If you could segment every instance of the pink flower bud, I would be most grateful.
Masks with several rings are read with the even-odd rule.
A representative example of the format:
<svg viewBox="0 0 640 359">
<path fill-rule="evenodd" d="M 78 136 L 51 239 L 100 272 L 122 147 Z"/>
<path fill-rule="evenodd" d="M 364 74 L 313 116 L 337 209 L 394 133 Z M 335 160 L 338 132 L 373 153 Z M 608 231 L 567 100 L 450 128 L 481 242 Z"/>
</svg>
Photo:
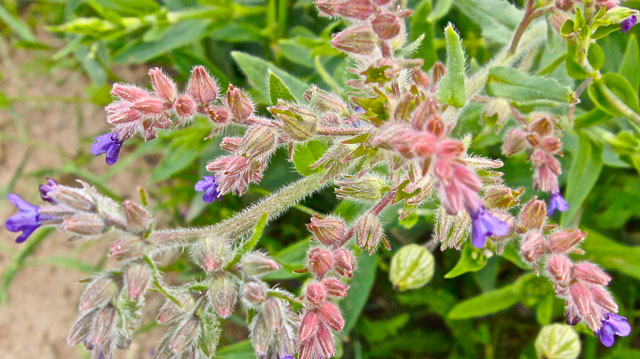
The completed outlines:
<svg viewBox="0 0 640 359">
<path fill-rule="evenodd" d="M 311 219 L 311 223 L 306 224 L 306 228 L 323 244 L 330 246 L 340 242 L 345 234 L 345 224 L 342 220 L 330 217 L 324 217 L 317 215 L 313 215 Z"/>
<path fill-rule="evenodd" d="M 378 15 L 373 19 L 372 23 L 372 27 L 375 33 L 382 39 L 386 40 L 391 39 L 395 37 L 400 33 L 401 29 L 401 24 L 398 18 L 394 14 L 388 13 L 383 13 Z"/>
<path fill-rule="evenodd" d="M 182 353 L 198 338 L 200 329 L 200 321 L 197 316 L 193 315 L 178 328 L 173 334 L 171 338 L 168 343 L 169 348 L 175 353 L 178 354 Z"/>
<path fill-rule="evenodd" d="M 434 64 L 434 65 L 432 69 L 432 78 L 434 86 L 438 85 L 440 80 L 445 76 L 446 72 L 447 72 L 446 67 L 442 62 L 438 61 Z"/>
<path fill-rule="evenodd" d="M 607 285 L 612 278 L 599 268 L 592 264 L 588 262 L 580 262 L 575 264 L 573 268 L 574 276 L 578 279 L 596 284 L 603 285 Z"/>
<path fill-rule="evenodd" d="M 370 1 L 371 0 L 347 0 L 342 2 L 335 5 L 335 11 L 339 14 L 345 17 L 353 19 L 363 20 L 367 20 L 374 12 L 374 8 Z"/>
<path fill-rule="evenodd" d="M 249 276 L 256 276 L 280 269 L 280 265 L 269 257 L 259 252 L 251 252 L 245 256 L 241 263 L 241 267 L 244 273 Z"/>
<path fill-rule="evenodd" d="M 438 115 L 439 109 L 438 103 L 433 100 L 428 98 L 414 110 L 411 121 L 412 127 L 418 130 L 427 130 L 427 127 L 433 115 Z M 422 81 L 426 81 L 426 86 L 428 86 L 428 79 L 424 73 L 420 72 L 424 78 Z"/>
<path fill-rule="evenodd" d="M 317 341 L 321 350 L 323 357 L 328 358 L 332 358 L 335 354 L 335 346 L 333 338 L 326 325 L 320 324 L 318 329 L 317 336 Z"/>
<path fill-rule="evenodd" d="M 331 41 L 331 44 L 335 47 L 346 52 L 361 55 L 369 55 L 377 48 L 377 38 L 375 34 L 369 26 L 361 26 L 359 27 L 354 27 L 348 28 L 335 35 Z"/>
<path fill-rule="evenodd" d="M 563 230 L 552 234 L 549 238 L 549 242 L 550 248 L 553 253 L 567 253 L 571 252 L 574 247 L 581 241 L 586 237 L 586 232 L 582 232 L 577 229 L 573 230 Z"/>
<path fill-rule="evenodd" d="M 321 282 L 328 294 L 333 296 L 340 297 L 346 297 L 348 289 L 348 286 L 341 281 L 335 278 L 324 278 Z"/>
<path fill-rule="evenodd" d="M 572 263 L 569 258 L 563 255 L 552 255 L 547 261 L 546 268 L 552 279 L 560 284 L 564 285 L 568 284 L 571 278 L 572 272 L 571 274 Z"/>
<path fill-rule="evenodd" d="M 168 298 L 158 312 L 157 321 L 162 324 L 165 324 L 182 317 L 184 313 L 190 311 L 195 303 L 195 301 L 192 295 L 188 293 L 179 293 L 173 295 L 176 300 L 181 304 L 179 306 Z"/>
<path fill-rule="evenodd" d="M 594 302 L 605 309 L 609 312 L 616 313 L 618 312 L 618 305 L 612 297 L 606 290 L 599 286 L 591 286 L 590 289 Z"/>
<path fill-rule="evenodd" d="M 109 124 L 116 125 L 140 120 L 144 116 L 138 111 L 130 108 L 130 104 L 128 103 L 117 102 L 112 104 L 111 104 L 104 109 L 107 111 L 107 121 Z"/>
<path fill-rule="evenodd" d="M 430 85 L 430 81 L 426 73 L 423 71 L 419 69 L 414 69 L 412 72 L 412 77 L 415 83 L 424 90 L 428 89 Z"/>
<path fill-rule="evenodd" d="M 334 0 L 315 0 L 315 4 L 321 15 L 332 17 L 337 15 L 336 12 L 335 8 L 338 3 L 338 1 Z"/>
<path fill-rule="evenodd" d="M 551 154 L 555 154 L 561 151 L 562 150 L 563 142 L 558 139 L 554 137 L 547 137 L 543 138 L 539 146 L 544 150 L 549 153 Z"/>
<path fill-rule="evenodd" d="M 80 298 L 79 303 L 79 311 L 85 311 L 97 307 L 109 301 L 114 298 L 118 291 L 118 285 L 114 278 L 108 276 L 98 278 L 89 283 Z"/>
<path fill-rule="evenodd" d="M 138 204 L 128 200 L 124 200 L 122 204 L 125 214 L 127 222 L 127 228 L 132 231 L 139 232 L 143 232 L 147 230 L 151 222 L 151 215 L 145 208 Z"/>
<path fill-rule="evenodd" d="M 510 156 L 519 153 L 527 148 L 527 135 L 522 129 L 518 128 L 513 128 L 507 135 L 503 144 L 502 153 L 506 156 Z"/>
<path fill-rule="evenodd" d="M 210 107 L 206 110 L 211 120 L 215 123 L 222 124 L 226 124 L 229 120 L 231 116 L 231 113 L 226 109 L 222 107 Z"/>
<path fill-rule="evenodd" d="M 380 220 L 376 216 L 370 213 L 368 213 L 356 223 L 355 230 L 355 236 L 358 246 L 364 249 L 368 249 L 369 253 L 373 253 L 382 239 L 383 237 Z"/>
<path fill-rule="evenodd" d="M 550 118 L 545 116 L 534 121 L 530 127 L 530 131 L 535 133 L 542 137 L 550 135 L 553 131 L 553 123 Z"/>
<path fill-rule="evenodd" d="M 544 224 L 546 220 L 547 211 L 545 202 L 534 197 L 528 202 L 524 206 L 520 214 L 519 219 L 523 226 L 527 230 L 540 230 Z"/>
<path fill-rule="evenodd" d="M 281 329 L 283 321 L 282 311 L 279 303 L 276 299 L 272 298 L 268 298 L 265 302 L 264 307 L 264 316 L 269 328 L 273 332 L 279 332 Z"/>
<path fill-rule="evenodd" d="M 270 126 L 260 125 L 255 125 L 250 127 L 249 127 L 241 141 L 238 151 L 240 154 L 249 158 L 256 158 L 262 156 L 271 154 L 276 147 L 276 129 Z"/>
<path fill-rule="evenodd" d="M 159 99 L 151 97 L 149 97 L 138 100 L 131 105 L 131 108 L 138 111 L 144 115 L 151 116 L 156 115 L 161 113 L 165 110 L 163 101 Z"/>
<path fill-rule="evenodd" d="M 120 235 L 110 247 L 109 250 L 109 257 L 114 258 L 120 260 L 139 256 L 143 254 L 143 250 L 144 244 L 142 240 L 137 236 L 129 235 Z"/>
<path fill-rule="evenodd" d="M 216 311 L 221 317 L 226 318 L 233 312 L 237 299 L 238 290 L 233 278 L 232 275 L 227 272 L 216 273 L 210 287 L 209 294 Z"/>
<path fill-rule="evenodd" d="M 188 86 L 188 91 L 199 104 L 205 106 L 217 99 L 218 91 L 216 83 L 203 66 L 197 66 L 193 68 L 191 77 Z"/>
<path fill-rule="evenodd" d="M 264 356 L 266 353 L 271 342 L 272 334 L 267 324 L 266 320 L 262 314 L 258 314 L 253 321 L 250 329 L 252 342 L 255 351 L 258 356 Z"/>
<path fill-rule="evenodd" d="M 105 343 L 106 340 L 109 339 L 114 329 L 115 324 L 116 312 L 112 305 L 107 305 L 97 313 L 91 332 L 91 336 L 90 341 L 91 345 L 96 346 L 100 346 Z"/>
<path fill-rule="evenodd" d="M 236 122 L 242 123 L 246 122 L 249 117 L 253 114 L 254 110 L 253 104 L 246 94 L 240 89 L 233 86 L 234 85 L 229 85 L 227 93 L 226 103 L 233 117 Z"/>
<path fill-rule="evenodd" d="M 323 285 L 317 282 L 315 282 L 308 285 L 306 289 L 306 298 L 312 303 L 316 305 L 320 304 L 326 300 L 326 291 Z"/>
<path fill-rule="evenodd" d="M 574 282 L 570 287 L 570 295 L 572 300 L 575 304 L 581 316 L 585 316 L 593 313 L 592 302 L 592 297 L 588 287 L 581 282 Z"/>
<path fill-rule="evenodd" d="M 91 236 L 101 234 L 107 229 L 102 218 L 95 214 L 89 213 L 87 214 L 78 214 L 64 219 L 59 228 L 63 230 L 84 236 Z"/>
<path fill-rule="evenodd" d="M 532 231 L 527 233 L 525 238 L 522 242 L 521 246 L 521 250 L 523 257 L 527 262 L 531 263 L 538 262 L 541 257 L 546 253 L 546 249 L 547 245 L 545 241 L 544 237 L 540 232 L 536 231 Z"/>
<path fill-rule="evenodd" d="M 224 239 L 216 237 L 206 237 L 191 248 L 193 257 L 197 261 L 199 261 L 201 266 L 206 272 L 210 272 L 220 270 L 228 260 L 230 256 L 230 250 L 228 244 Z"/>
<path fill-rule="evenodd" d="M 128 267 L 125 274 L 127 286 L 127 291 L 129 298 L 136 300 L 143 294 L 145 293 L 149 285 L 151 277 L 151 272 L 147 265 L 139 263 L 132 265 Z"/>
<path fill-rule="evenodd" d="M 220 148 L 230 152 L 235 152 L 239 149 L 241 144 L 243 140 L 242 138 L 234 137 L 224 137 L 220 144 Z"/>
<path fill-rule="evenodd" d="M 126 84 L 118 83 L 114 83 L 111 90 L 111 94 L 113 96 L 129 102 L 134 102 L 138 100 L 149 96 L 148 92 L 136 86 Z"/>
<path fill-rule="evenodd" d="M 149 70 L 149 72 L 154 89 L 157 95 L 161 97 L 165 102 L 173 103 L 177 95 L 176 87 L 173 81 L 168 77 L 164 74 L 160 68 L 153 68 Z"/>
<path fill-rule="evenodd" d="M 182 119 L 191 118 L 196 112 L 196 104 L 194 100 L 191 96 L 187 95 L 181 95 L 176 99 L 174 104 L 177 115 Z"/>
<path fill-rule="evenodd" d="M 331 252 L 320 248 L 314 248 L 309 252 L 308 259 L 308 265 L 309 269 L 319 277 L 323 277 L 334 265 L 334 261 Z"/>
<path fill-rule="evenodd" d="M 56 186 L 54 190 L 50 191 L 47 195 L 56 203 L 65 205 L 73 209 L 84 212 L 93 212 L 95 209 L 95 201 L 85 190 L 81 189 L 64 186 Z"/>
<path fill-rule="evenodd" d="M 73 326 L 67 338 L 67 343 L 73 346 L 86 340 L 90 333 L 91 327 L 97 313 L 98 312 L 94 310 L 84 314 L 80 316 Z"/>
<path fill-rule="evenodd" d="M 355 260 L 353 254 L 349 251 L 345 249 L 338 249 L 332 252 L 335 266 L 335 270 L 343 277 L 351 278 L 355 269 Z"/>
<path fill-rule="evenodd" d="M 253 305 L 258 305 L 262 304 L 265 300 L 267 296 L 267 292 L 265 287 L 263 284 L 255 282 L 251 282 L 246 284 L 243 293 L 243 298 L 247 301 Z"/>
<path fill-rule="evenodd" d="M 318 313 L 320 317 L 322 322 L 326 324 L 336 331 L 341 331 L 344 325 L 344 320 L 338 309 L 334 303 L 330 302 L 323 302 L 318 308 Z"/>
<path fill-rule="evenodd" d="M 316 334 L 318 327 L 319 322 L 316 313 L 312 312 L 307 312 L 304 316 L 300 325 L 298 336 L 300 343 L 303 343 Z"/>
</svg>

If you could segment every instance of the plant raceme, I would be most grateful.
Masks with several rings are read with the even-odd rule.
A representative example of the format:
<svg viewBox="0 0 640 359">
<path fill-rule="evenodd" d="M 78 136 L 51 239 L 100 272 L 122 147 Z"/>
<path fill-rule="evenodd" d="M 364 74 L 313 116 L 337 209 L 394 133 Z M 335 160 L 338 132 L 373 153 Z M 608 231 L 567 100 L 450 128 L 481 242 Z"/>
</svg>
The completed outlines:
<svg viewBox="0 0 640 359">
<path fill-rule="evenodd" d="M 195 67 L 183 91 L 159 68 L 150 69 L 152 91 L 117 82 L 110 91 L 117 100 L 105 108 L 113 131 L 96 137 L 91 153 L 105 156 L 106 164 L 115 164 L 125 142 L 136 135 L 152 141 L 160 130 L 175 130 L 197 115 L 211 119 L 213 137 L 228 127 L 244 127 L 244 136 L 223 138 L 220 146 L 228 153 L 208 163 L 208 172 L 194 187 L 208 204 L 228 194 L 243 195 L 251 183 L 259 183 L 273 153 L 281 146 L 288 147 L 291 159 L 297 146 L 318 140 L 330 144 L 305 177 L 224 222 L 203 228 L 156 229 L 152 214 L 143 205 L 131 201 L 115 202 L 80 180 L 81 187 L 68 187 L 50 179 L 40 187 L 42 206 L 30 204 L 16 194 L 8 195 L 19 211 L 5 222 L 8 230 L 21 233 L 16 242 L 22 242 L 40 226 L 52 225 L 80 237 L 98 236 L 108 231 L 118 232 L 109 256 L 122 262 L 118 269 L 96 274 L 89 281 L 79 303 L 80 314 L 68 337 L 69 344 L 83 343 L 95 358 L 110 358 L 116 349 L 128 349 L 134 330 L 139 326 L 147 289 L 151 286 L 167 298 L 156 319 L 168 327 L 154 358 L 210 358 L 215 354 L 223 319 L 231 315 L 239 302 L 246 311 L 253 348 L 259 358 L 330 358 L 336 354 L 336 340 L 346 321 L 335 302 L 346 295 L 357 264 L 352 248 L 356 246 L 373 254 L 381 245 L 390 249 L 379 214 L 392 205 L 400 206 L 402 219 L 426 203 L 440 203 L 434 238 L 444 248 L 459 248 L 469 239 L 473 246 L 501 254 L 509 241 L 518 241 L 521 258 L 550 279 L 559 298 L 565 299 L 567 324 L 585 323 L 607 347 L 630 332 L 630 326 L 606 288 L 611 278 L 591 262 L 570 260 L 569 253 L 584 253 L 577 247 L 587 234 L 573 228 L 558 228 L 546 217 L 569 209 L 557 180 L 563 169 L 558 159 L 563 150 L 562 129 L 572 124 L 541 108 L 525 114 L 516 109 L 517 95 L 535 101 L 563 103 L 570 118 L 579 94 L 551 79 L 526 75 L 527 55 L 536 52 L 546 37 L 546 22 L 535 19 L 548 15 L 550 30 L 559 32 L 576 54 L 570 60 L 593 78 L 600 76 L 585 55 L 603 30 L 627 32 L 637 21 L 636 12 L 619 6 L 617 1 L 528 1 L 522 22 L 514 32 L 512 43 L 472 77 L 466 77 L 464 53 L 459 35 L 451 24 L 444 29 L 448 60 L 425 71 L 421 59 L 407 57 L 421 42 L 407 43 L 405 21 L 413 12 L 389 0 L 316 0 L 320 15 L 345 19 L 348 26 L 333 36 L 330 44 L 352 58 L 355 77 L 346 84 L 352 89 L 345 97 L 312 86 L 303 94 L 293 94 L 282 79 L 269 72 L 269 87 L 273 106 L 266 108 L 272 117 L 262 117 L 247 92 L 231 84 L 223 96 L 214 80 L 202 66 Z M 305 271 L 310 275 L 299 297 L 262 281 L 261 276 L 281 266 L 266 254 L 254 249 L 266 223 L 303 198 L 332 183 L 339 198 L 367 203 L 370 208 L 352 224 L 332 215 L 314 215 L 306 227 L 313 236 Z M 463 109 L 470 101 L 485 102 L 488 115 L 497 115 L 502 126 L 508 126 L 506 118 L 512 116 L 517 120 L 504 139 L 503 152 L 506 157 L 526 150 L 532 167 L 534 188 L 550 195 L 549 204 L 535 198 L 520 206 L 521 190 L 504 185 L 501 160 L 473 156 L 467 152 L 472 137 L 456 138 L 452 133 Z M 207 275 L 201 280 L 167 288 L 153 258 L 157 254 L 185 249 Z"/>
</svg>

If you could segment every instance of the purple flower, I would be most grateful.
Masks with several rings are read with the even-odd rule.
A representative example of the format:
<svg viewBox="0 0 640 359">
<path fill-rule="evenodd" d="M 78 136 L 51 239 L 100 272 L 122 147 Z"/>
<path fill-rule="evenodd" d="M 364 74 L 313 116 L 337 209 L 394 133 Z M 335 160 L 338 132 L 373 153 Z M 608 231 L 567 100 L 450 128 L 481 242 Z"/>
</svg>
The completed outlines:
<svg viewBox="0 0 640 359">
<path fill-rule="evenodd" d="M 614 334 L 623 337 L 629 335 L 631 331 L 631 327 L 627 320 L 627 318 L 613 313 L 608 313 L 605 318 L 602 322 L 601 328 L 594 334 L 600 338 L 601 343 L 607 347 L 611 347 L 615 343 L 615 339 Z"/>
<path fill-rule="evenodd" d="M 91 150 L 92 154 L 97 156 L 102 154 L 106 154 L 105 160 L 108 165 L 112 165 L 116 163 L 123 143 L 119 138 L 116 133 L 107 133 L 94 138 L 94 143 Z"/>
<path fill-rule="evenodd" d="M 622 33 L 626 33 L 627 32 L 633 27 L 637 24 L 637 19 L 636 15 L 632 15 L 624 19 L 621 23 L 621 29 Z"/>
<path fill-rule="evenodd" d="M 215 176 L 205 176 L 195 184 L 195 190 L 199 192 L 204 192 L 202 199 L 205 203 L 210 203 L 221 198 L 221 194 L 217 190 L 218 186 L 215 180 Z"/>
<path fill-rule="evenodd" d="M 506 236 L 509 232 L 509 228 L 508 224 L 498 219 L 494 216 L 483 206 L 479 206 L 476 211 L 469 211 L 472 219 L 472 244 L 479 249 L 485 246 L 487 236 Z"/>
<path fill-rule="evenodd" d="M 10 217 L 5 224 L 6 229 L 12 232 L 23 232 L 16 240 L 17 243 L 22 243 L 42 224 L 43 220 L 42 216 L 38 213 L 40 208 L 26 201 L 19 195 L 12 193 L 8 195 L 8 200 L 14 204 L 18 208 L 18 212 Z"/>
<path fill-rule="evenodd" d="M 549 217 L 553 215 L 556 210 L 563 212 L 567 211 L 569 207 L 569 205 L 563 197 L 559 192 L 555 192 L 550 195 L 549 204 L 548 211 L 547 209 L 547 214 Z"/>
<path fill-rule="evenodd" d="M 55 204 L 55 201 L 50 197 L 50 193 L 59 185 L 56 181 L 48 177 L 46 178 L 47 182 L 47 183 L 42 185 L 39 187 L 40 195 L 41 199 L 50 203 Z"/>
</svg>

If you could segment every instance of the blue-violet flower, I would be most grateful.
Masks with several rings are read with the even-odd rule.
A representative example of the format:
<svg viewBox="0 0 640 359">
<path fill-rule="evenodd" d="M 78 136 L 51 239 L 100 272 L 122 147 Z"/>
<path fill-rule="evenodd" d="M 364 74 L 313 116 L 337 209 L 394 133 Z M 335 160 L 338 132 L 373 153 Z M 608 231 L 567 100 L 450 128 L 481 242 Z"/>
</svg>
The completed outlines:
<svg viewBox="0 0 640 359">
<path fill-rule="evenodd" d="M 608 313 L 602 323 L 601 329 L 594 334 L 599 337 L 602 344 L 608 347 L 612 346 L 615 342 L 614 334 L 623 337 L 629 335 L 631 331 L 631 327 L 627 320 L 627 318 L 613 313 Z"/>
<path fill-rule="evenodd" d="M 567 211 L 569 207 L 569 205 L 563 197 L 559 192 L 555 192 L 550 195 L 549 204 L 548 211 L 547 209 L 547 214 L 549 217 L 553 215 L 556 210 L 563 212 Z"/>
<path fill-rule="evenodd" d="M 106 154 L 105 161 L 108 165 L 112 165 L 116 163 L 123 143 L 119 138 L 116 133 L 107 133 L 94 138 L 94 142 L 91 150 L 92 154 L 97 156 L 102 154 Z"/>
<path fill-rule="evenodd" d="M 16 240 L 17 243 L 22 243 L 47 219 L 40 215 L 39 211 L 39 207 L 32 204 L 23 199 L 22 197 L 14 193 L 8 194 L 8 200 L 14 204 L 18 208 L 18 213 L 15 214 L 8 218 L 5 224 L 6 229 L 12 232 L 23 232 Z"/>
<path fill-rule="evenodd" d="M 637 19 L 636 15 L 632 15 L 624 19 L 621 23 L 621 29 L 622 33 L 626 33 L 627 32 L 633 27 L 637 24 Z"/>
<path fill-rule="evenodd" d="M 485 246 L 487 236 L 506 236 L 509 232 L 509 228 L 508 224 L 500 220 L 494 216 L 483 206 L 479 206 L 476 211 L 470 211 L 470 215 L 472 219 L 472 244 L 479 249 Z"/>
<path fill-rule="evenodd" d="M 204 202 L 209 203 L 219 199 L 222 197 L 218 190 L 218 186 L 214 176 L 205 176 L 195 184 L 195 190 L 199 192 L 204 192 L 202 198 Z"/>
<path fill-rule="evenodd" d="M 39 190 L 41 199 L 50 203 L 55 204 L 55 201 L 50 197 L 50 193 L 59 185 L 56 181 L 48 177 L 46 178 L 47 182 L 47 183 L 40 186 L 39 185 Z"/>
</svg>

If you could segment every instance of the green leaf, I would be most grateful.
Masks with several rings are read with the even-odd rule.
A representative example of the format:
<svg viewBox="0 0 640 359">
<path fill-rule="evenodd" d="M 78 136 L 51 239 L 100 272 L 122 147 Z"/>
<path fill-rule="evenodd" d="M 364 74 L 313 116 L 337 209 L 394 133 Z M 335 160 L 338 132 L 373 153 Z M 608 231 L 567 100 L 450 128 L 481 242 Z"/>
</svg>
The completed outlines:
<svg viewBox="0 0 640 359">
<path fill-rule="evenodd" d="M 378 343 L 390 337 L 396 336 L 399 330 L 409 322 L 410 317 L 408 313 L 404 313 L 391 318 L 374 321 L 364 318 L 359 326 L 359 331 L 362 333 L 367 333 L 366 338 L 367 342 L 372 343 Z"/>
<path fill-rule="evenodd" d="M 313 169 L 311 167 L 315 162 L 319 160 L 326 151 L 328 147 L 324 141 L 316 140 L 312 140 L 301 144 L 296 144 L 294 151 L 293 160 L 296 169 L 301 175 L 306 176 L 322 171 L 320 167 Z"/>
<path fill-rule="evenodd" d="M 441 79 L 438 92 L 438 98 L 440 103 L 447 104 L 458 107 L 463 107 L 466 103 L 465 76 L 465 57 L 460 37 L 450 23 L 445 29 L 445 33 L 447 53 L 447 74 Z"/>
<path fill-rule="evenodd" d="M 172 140 L 167 149 L 166 155 L 160 164 L 155 169 L 151 178 L 151 182 L 158 182 L 169 178 L 176 173 L 184 169 L 196 160 L 209 144 L 209 142 L 201 140 L 210 133 L 210 129 L 196 126 L 192 126 L 179 132 L 174 132 L 169 135 Z"/>
<path fill-rule="evenodd" d="M 558 83 L 555 79 L 526 74 L 514 68 L 502 67 L 493 67 L 490 71 L 487 86 L 487 92 L 492 96 L 507 98 L 519 102 L 530 102 L 544 100 L 566 103 L 573 103 L 577 98 L 571 89 Z"/>
<path fill-rule="evenodd" d="M 367 301 L 375 280 L 376 274 L 376 263 L 377 255 L 370 256 L 363 252 L 358 258 L 358 267 L 351 281 L 351 285 L 347 297 L 339 303 L 344 314 L 345 324 L 343 330 L 340 334 L 341 338 L 345 338 L 354 327 Z"/>
<path fill-rule="evenodd" d="M 291 75 L 285 71 L 280 69 L 271 63 L 260 58 L 240 52 L 234 51 L 230 54 L 246 76 L 251 85 L 263 96 L 265 100 L 270 100 L 266 74 L 271 71 L 281 79 L 283 83 L 287 86 L 298 101 L 302 101 L 304 92 L 310 87 L 307 83 Z"/>
<path fill-rule="evenodd" d="M 444 277 L 448 279 L 450 278 L 454 278 L 468 272 L 475 272 L 480 270 L 485 267 L 487 260 L 486 256 L 483 254 L 482 250 L 476 248 L 468 242 L 464 244 L 459 261 L 457 263 Z"/>
<path fill-rule="evenodd" d="M 296 103 L 296 99 L 295 98 L 289 89 L 284 83 L 277 75 L 270 71 L 269 72 L 269 78 L 268 82 L 269 90 L 269 94 L 272 105 L 275 105 L 279 99 L 283 100 L 286 102 Z"/>
<path fill-rule="evenodd" d="M 124 16 L 129 16 L 146 15 L 154 12 L 160 8 L 157 2 L 153 0 L 137 0 L 133 1 L 127 0 L 96 0 L 94 1 L 106 8 L 114 11 Z"/>
<path fill-rule="evenodd" d="M 510 307 L 518 302 L 518 297 L 514 291 L 514 285 L 508 285 L 502 288 L 485 292 L 475 297 L 462 301 L 452 308 L 447 317 L 450 319 L 467 319 L 492 314 Z"/>
<path fill-rule="evenodd" d="M 553 293 L 549 293 L 543 298 L 538 302 L 536 309 L 536 317 L 538 321 L 541 325 L 547 325 L 551 323 L 553 316 L 554 302 L 555 296 Z"/>
<path fill-rule="evenodd" d="M 215 357 L 217 359 L 254 359 L 256 355 L 250 340 L 244 340 L 221 348 L 216 352 Z"/>
<path fill-rule="evenodd" d="M 564 227 L 574 222 L 576 216 L 579 212 L 582 204 L 593 187 L 599 177 L 603 167 L 602 156 L 602 148 L 591 142 L 585 134 L 578 132 L 578 145 L 577 149 L 573 155 L 573 161 L 568 174 L 565 196 L 566 201 L 570 204 L 568 211 L 563 213 L 561 220 L 561 226 Z"/>
<path fill-rule="evenodd" d="M 601 46 L 596 43 L 592 43 L 589 47 L 587 58 L 593 70 L 600 70 L 603 66 L 605 62 L 605 56 L 604 51 Z"/>
<path fill-rule="evenodd" d="M 638 90 L 640 86 L 640 65 L 637 63 L 640 58 L 640 52 L 637 40 L 635 34 L 630 34 L 627 42 L 627 46 L 624 55 L 620 64 L 619 73 L 629 81 L 633 89 Z"/>
<path fill-rule="evenodd" d="M 12 32 L 19 36 L 23 40 L 29 42 L 36 42 L 37 40 L 35 36 L 28 27 L 20 18 L 16 17 L 9 12 L 4 6 L 0 5 L 0 20 L 10 28 Z"/>
<path fill-rule="evenodd" d="M 427 18 L 430 14 L 432 9 L 431 4 L 431 0 L 423 0 L 416 6 L 414 15 L 410 18 L 410 37 L 411 41 L 415 41 L 421 37 L 423 37 L 423 39 L 419 45 L 417 53 L 415 55 L 416 58 L 420 58 L 424 60 L 423 69 L 427 70 L 430 69 L 437 60 L 437 53 L 434 46 L 435 30 L 435 26 L 433 22 L 428 21 Z"/>
<path fill-rule="evenodd" d="M 514 31 L 522 19 L 524 12 L 518 9 L 513 5 L 506 1 L 502 0 L 456 0 L 454 3 L 462 13 L 481 27 L 482 31 L 482 36 L 489 41 L 501 44 L 506 44 L 510 42 Z"/>
<path fill-rule="evenodd" d="M 601 265 L 606 269 L 618 271 L 638 280 L 640 280 L 640 247 L 636 246 L 627 246 L 611 239 L 589 228 L 584 228 L 588 233 L 587 238 L 582 242 L 581 247 L 586 253 L 585 256 L 589 259 Z"/>
<path fill-rule="evenodd" d="M 453 0 L 438 0 L 436 4 L 431 12 L 427 18 L 427 22 L 435 23 L 446 15 L 447 15 L 451 8 L 453 4 Z"/>
<path fill-rule="evenodd" d="M 626 117 L 626 114 L 619 108 L 626 106 L 631 111 L 635 112 L 636 114 L 640 113 L 640 109 L 637 94 L 630 82 L 621 75 L 616 73 L 607 73 L 598 80 L 593 82 L 588 89 L 589 96 L 599 109 L 613 116 Z"/>
</svg>

